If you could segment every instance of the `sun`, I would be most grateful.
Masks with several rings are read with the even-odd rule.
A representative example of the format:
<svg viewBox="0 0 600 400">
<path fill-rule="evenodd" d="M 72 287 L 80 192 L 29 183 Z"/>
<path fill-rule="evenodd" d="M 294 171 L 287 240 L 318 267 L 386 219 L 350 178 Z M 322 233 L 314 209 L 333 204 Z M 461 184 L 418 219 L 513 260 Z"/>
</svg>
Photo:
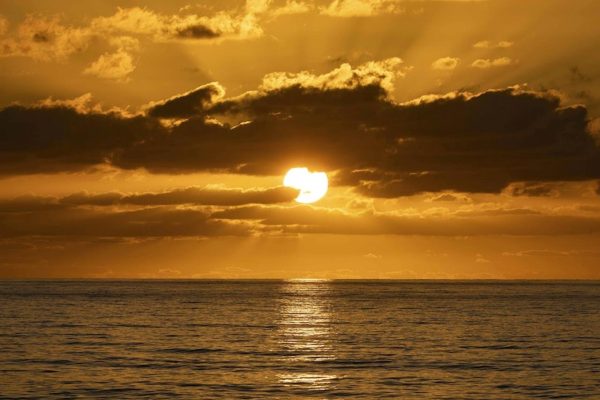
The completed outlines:
<svg viewBox="0 0 600 400">
<path fill-rule="evenodd" d="M 284 186 L 293 188 L 301 191 L 295 200 L 300 203 L 313 203 L 324 197 L 328 189 L 328 179 L 325 172 L 310 172 L 307 168 L 302 167 L 292 168 L 286 173 L 283 182 Z"/>
</svg>

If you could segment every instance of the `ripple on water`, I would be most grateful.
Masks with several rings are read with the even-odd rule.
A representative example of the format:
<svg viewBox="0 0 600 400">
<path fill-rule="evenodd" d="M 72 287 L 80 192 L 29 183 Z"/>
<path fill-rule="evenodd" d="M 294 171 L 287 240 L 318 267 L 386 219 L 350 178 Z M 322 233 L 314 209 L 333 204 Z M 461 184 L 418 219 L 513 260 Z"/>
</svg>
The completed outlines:
<svg viewBox="0 0 600 400">
<path fill-rule="evenodd" d="M 597 398 L 600 391 L 600 283 L 494 283 L 283 281 L 96 282 L 44 282 L 0 282 L 0 303 L 11 307 L 0 307 L 0 398 L 172 398 L 349 398 L 458 399 Z"/>
</svg>

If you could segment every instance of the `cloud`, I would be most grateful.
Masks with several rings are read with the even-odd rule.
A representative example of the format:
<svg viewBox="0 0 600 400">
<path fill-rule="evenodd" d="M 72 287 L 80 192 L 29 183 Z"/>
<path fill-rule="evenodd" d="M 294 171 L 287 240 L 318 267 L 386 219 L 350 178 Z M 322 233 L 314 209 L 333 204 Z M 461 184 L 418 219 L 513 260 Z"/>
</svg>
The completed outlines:
<svg viewBox="0 0 600 400">
<path fill-rule="evenodd" d="M 93 20 L 90 25 L 95 32 L 124 33 L 132 35 L 145 35 L 156 41 L 163 41 L 192 39 L 203 40 L 226 39 L 243 39 L 260 37 L 263 33 L 256 16 L 257 9 L 250 7 L 247 13 L 220 12 L 210 16 L 203 16 L 195 14 L 175 14 L 171 15 L 161 14 L 145 8 L 133 7 L 131 8 L 119 8 L 115 14 L 107 17 L 98 17 Z"/>
<path fill-rule="evenodd" d="M 51 17 L 28 15 L 21 24 L 17 26 L 15 34 L 9 36 L 5 36 L 0 39 L 0 56 L 6 57 L 17 56 L 30 57 L 40 61 L 62 60 L 71 55 L 85 50 L 89 45 L 93 35 L 88 29 L 65 26 L 61 23 L 61 19 L 56 16 Z M 0 24 L 0 28 L 6 29 L 8 25 L 5 19 Z"/>
<path fill-rule="evenodd" d="M 82 95 L 72 99 L 55 99 L 51 97 L 44 99 L 39 102 L 39 105 L 44 108 L 63 108 L 72 109 L 79 113 L 87 113 L 96 111 L 101 113 L 101 108 L 97 105 L 92 106 L 92 101 L 93 97 L 91 93 L 86 93 Z"/>
<path fill-rule="evenodd" d="M 18 25 L 16 34 L 0 39 L 0 55 L 5 57 L 20 56 L 42 61 L 63 61 L 73 54 L 80 53 L 88 49 L 93 41 L 102 37 L 101 32 L 97 32 L 89 26 L 76 27 L 64 25 L 61 18 L 57 16 L 50 16 L 28 15 L 22 23 Z M 131 53 L 138 50 L 139 42 L 136 38 L 125 36 L 109 36 L 104 38 L 108 45 L 116 50 L 103 54 L 87 68 L 82 73 L 102 78 L 126 81 L 129 74 L 134 71 L 135 67 Z"/>
<path fill-rule="evenodd" d="M 84 70 L 84 74 L 92 75 L 104 79 L 110 79 L 123 82 L 127 81 L 129 76 L 136 69 L 132 55 L 121 49 L 113 53 L 107 53 L 103 54 L 87 68 Z"/>
<path fill-rule="evenodd" d="M 147 9 L 138 7 L 124 8 L 119 7 L 113 15 L 106 17 L 95 17 L 90 24 L 93 30 L 98 31 L 150 35 L 160 35 L 162 30 L 164 30 L 169 18 Z M 167 29 L 168 33 L 173 33 L 171 29 Z"/>
<path fill-rule="evenodd" d="M 210 28 L 203 25 L 193 25 L 183 28 L 179 29 L 176 34 L 176 36 L 181 38 L 198 39 L 207 39 L 219 37 L 219 33 L 216 32 Z"/>
<path fill-rule="evenodd" d="M 1 15 L 0 16 L 0 36 L 4 35 L 8 30 L 9 26 L 9 23 L 7 19 Z"/>
<path fill-rule="evenodd" d="M 339 210 L 319 208 L 310 206 L 255 206 L 236 207 L 214 212 L 211 217 L 219 220 L 248 221 L 262 225 L 267 232 L 345 234 L 384 234 L 407 235 L 444 236 L 509 235 L 521 236 L 536 235 L 558 235 L 600 233 L 600 219 L 563 215 L 547 215 L 536 213 L 499 212 L 501 210 L 490 210 L 486 213 L 464 212 L 460 214 L 436 215 L 400 215 L 396 213 L 381 213 L 367 212 L 352 214 Z"/>
<path fill-rule="evenodd" d="M 406 5 L 413 3 L 426 2 L 431 0 L 414 0 L 410 1 L 404 0 L 333 0 L 327 5 L 320 8 L 320 13 L 327 16 L 348 18 L 349 17 L 371 17 L 383 15 L 394 15 L 406 13 Z M 451 2 L 480 1 L 483 0 L 440 0 L 438 1 Z M 423 12 L 423 7 L 413 9 L 413 13 L 420 14 Z"/>
<path fill-rule="evenodd" d="M 275 8 L 270 13 L 275 16 L 291 15 L 300 14 L 306 13 L 312 10 L 312 5 L 302 1 L 291 0 L 287 0 L 285 4 L 281 7 Z"/>
<path fill-rule="evenodd" d="M 506 188 L 506 192 L 511 195 L 517 197 L 521 196 L 534 197 L 554 197 L 559 194 L 556 185 L 547 183 L 523 182 L 515 183 L 510 185 Z"/>
<path fill-rule="evenodd" d="M 128 116 L 109 112 L 81 112 L 66 105 L 26 107 L 13 106 L 0 110 L 0 125 L 6 134 L 0 137 L 0 173 L 6 175 L 26 173 L 81 170 L 99 164 L 106 164 L 125 169 L 143 168 L 151 172 L 176 173 L 215 171 L 261 175 L 282 175 L 290 166 L 303 165 L 330 172 L 331 184 L 351 186 L 365 196 L 390 198 L 428 192 L 498 193 L 513 182 L 583 181 L 600 178 L 600 150 L 589 129 L 587 112 L 584 106 L 564 107 L 556 94 L 532 92 L 525 87 L 513 87 L 476 93 L 452 92 L 445 95 L 429 95 L 404 103 L 395 102 L 391 95 L 396 79 L 406 73 L 399 58 L 353 66 L 346 64 L 322 75 L 307 72 L 267 74 L 258 89 L 235 97 L 225 97 L 219 84 L 212 83 L 149 105 L 145 115 Z M 157 118 L 188 118 L 172 126 L 163 126 Z M 227 120 L 246 121 L 233 127 Z"/>
<path fill-rule="evenodd" d="M 491 263 L 491 261 L 483 256 L 482 254 L 476 254 L 475 258 L 475 262 L 477 263 L 481 263 L 486 264 Z"/>
<path fill-rule="evenodd" d="M 456 68 L 458 64 L 460 59 L 459 58 L 451 57 L 445 57 L 435 60 L 432 64 L 432 69 L 437 70 L 452 70 Z"/>
<path fill-rule="evenodd" d="M 203 110 L 208 108 L 209 104 L 213 103 L 224 96 L 225 92 L 224 88 L 217 82 L 214 82 L 201 86 L 193 90 L 170 98 L 162 101 L 151 103 L 148 107 L 147 111 L 149 116 L 161 118 L 188 118 L 193 116 L 202 114 Z"/>
<path fill-rule="evenodd" d="M 352 212 L 331 208 L 325 208 L 303 205 L 285 205 L 294 194 L 282 188 L 255 189 L 249 190 L 214 188 L 188 188 L 169 192 L 136 194 L 108 193 L 96 194 L 78 193 L 63 197 L 22 196 L 17 198 L 0 200 L 0 237 L 7 238 L 25 236 L 131 237 L 136 238 L 167 236 L 177 237 L 196 236 L 318 233 L 329 234 L 454 236 L 509 235 L 574 235 L 600 233 L 600 219 L 594 216 L 586 217 L 556 214 L 546 214 L 525 209 L 466 207 L 454 212 L 443 210 L 404 213 L 400 212 L 377 212 L 371 209 Z"/>
<path fill-rule="evenodd" d="M 493 49 L 500 48 L 504 49 L 512 47 L 514 44 L 514 42 L 503 40 L 505 41 L 500 41 L 496 43 L 487 40 L 483 40 L 474 44 L 473 47 L 481 49 Z"/>
<path fill-rule="evenodd" d="M 162 14 L 143 7 L 118 8 L 113 15 L 96 17 L 87 23 L 76 26 L 65 25 L 60 15 L 28 15 L 17 27 L 14 34 L 6 35 L 8 28 L 8 21 L 0 15 L 0 56 L 5 57 L 23 56 L 43 61 L 62 61 L 73 54 L 85 51 L 93 41 L 106 42 L 116 50 L 104 54 L 85 71 L 90 74 L 111 79 L 123 80 L 134 68 L 131 57 L 132 47 L 124 44 L 124 40 L 137 41 L 141 37 L 158 42 L 181 40 L 192 40 L 209 41 L 232 39 L 249 39 L 263 36 L 263 31 L 259 24 L 259 15 L 253 11 L 222 11 L 210 16 L 191 14 Z M 290 12 L 297 12 L 302 3 L 292 2 L 286 6 Z"/>
<path fill-rule="evenodd" d="M 11 213 L 17 213 L 41 211 L 55 210 L 68 208 L 68 206 L 57 201 L 57 199 L 53 197 L 46 197 L 29 195 L 25 195 L 10 199 L 0 199 L 0 213 L 4 214 Z"/>
<path fill-rule="evenodd" d="M 248 13 L 257 14 L 263 13 L 267 11 L 268 11 L 269 7 L 271 6 L 272 0 L 246 0 L 245 8 Z"/>
<path fill-rule="evenodd" d="M 187 210 L 159 207 L 128 211 L 104 211 L 80 209 L 48 210 L 42 210 L 24 213 L 0 213 L 0 237 L 45 236 L 62 236 L 89 237 L 97 238 L 102 237 L 159 237 L 245 235 L 251 234 L 251 228 L 246 224 L 233 222 L 212 220 L 208 212 L 200 210 Z"/>
<path fill-rule="evenodd" d="M 260 89 L 263 93 L 273 91 L 279 91 L 297 87 L 305 89 L 331 90 L 340 89 L 351 89 L 373 85 L 377 85 L 388 91 L 393 89 L 396 77 L 404 77 L 406 73 L 411 68 L 400 68 L 404 61 L 397 57 L 393 57 L 380 61 L 371 61 L 354 68 L 349 63 L 344 63 L 339 67 L 327 73 L 317 75 L 307 71 L 302 71 L 298 73 L 280 72 L 269 73 L 263 78 Z"/>
<path fill-rule="evenodd" d="M 321 13 L 325 15 L 337 17 L 366 17 L 384 14 L 392 14 L 403 13 L 404 9 L 399 7 L 398 1 L 392 0 L 333 0 L 329 5 L 321 9 Z"/>
<path fill-rule="evenodd" d="M 442 193 L 434 196 L 428 199 L 427 200 L 427 201 L 434 202 L 455 202 L 459 201 L 464 202 L 470 202 L 471 200 L 469 197 L 463 194 L 453 193 Z"/>
<path fill-rule="evenodd" d="M 0 138 L 0 175 L 83 170 L 92 166 L 105 163 L 118 152 L 142 140 L 165 130 L 158 122 L 141 117 L 124 117 L 116 113 L 103 113 L 96 111 L 85 113 L 78 111 L 79 103 L 73 108 L 65 104 L 51 104 L 29 107 L 14 105 L 0 110 L 0 125 L 4 133 Z"/>
<path fill-rule="evenodd" d="M 363 255 L 364 258 L 375 260 L 379 260 L 383 258 L 380 254 L 370 253 L 368 253 Z"/>
<path fill-rule="evenodd" d="M 0 199 L 0 213 L 15 213 L 46 210 L 64 209 L 82 206 L 93 206 L 97 207 L 110 206 L 173 206 L 184 205 L 199 206 L 203 205 L 222 206 L 236 206 L 252 204 L 274 204 L 292 202 L 298 195 L 298 191 L 287 187 L 280 187 L 244 189 L 207 186 L 208 187 L 190 187 L 162 192 L 153 192 L 129 194 L 115 192 L 92 194 L 85 192 L 77 193 L 62 197 L 40 196 L 27 195 L 9 199 Z"/>
<path fill-rule="evenodd" d="M 515 64 L 515 61 L 508 57 L 502 57 L 494 59 L 478 59 L 474 61 L 470 66 L 481 69 L 486 69 L 494 67 L 502 67 L 511 65 Z"/>
<path fill-rule="evenodd" d="M 582 251 L 576 250 L 562 251 L 542 249 L 540 250 L 527 250 L 515 252 L 503 252 L 501 256 L 512 257 L 560 257 L 579 256 L 596 257 L 600 257 L 600 252 L 596 251 Z"/>
<path fill-rule="evenodd" d="M 600 118 L 593 118 L 588 121 L 588 126 L 587 128 L 590 134 L 599 145 L 600 145 Z"/>
<path fill-rule="evenodd" d="M 94 194 L 80 193 L 61 198 L 56 200 L 58 204 L 107 206 L 112 205 L 129 205 L 146 206 L 169 205 L 202 205 L 235 206 L 249 204 L 271 204 L 291 202 L 298 196 L 298 191 L 288 188 L 278 187 L 263 189 L 243 189 L 212 187 L 190 187 L 165 192 L 133 194 L 112 193 Z M 0 203 L 0 209 L 2 209 L 2 203 Z"/>
</svg>

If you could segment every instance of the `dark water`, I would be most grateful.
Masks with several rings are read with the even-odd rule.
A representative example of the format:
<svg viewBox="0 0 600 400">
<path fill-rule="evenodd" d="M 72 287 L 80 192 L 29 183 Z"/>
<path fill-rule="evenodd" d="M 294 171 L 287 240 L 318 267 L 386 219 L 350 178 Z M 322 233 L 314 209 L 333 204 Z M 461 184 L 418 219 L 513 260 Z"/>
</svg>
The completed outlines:
<svg viewBox="0 0 600 400">
<path fill-rule="evenodd" d="M 600 283 L 383 282 L 185 281 L 150 281 L 0 282 L 0 398 L 162 398 L 211 399 L 362 398 L 441 399 L 600 398 Z"/>
</svg>

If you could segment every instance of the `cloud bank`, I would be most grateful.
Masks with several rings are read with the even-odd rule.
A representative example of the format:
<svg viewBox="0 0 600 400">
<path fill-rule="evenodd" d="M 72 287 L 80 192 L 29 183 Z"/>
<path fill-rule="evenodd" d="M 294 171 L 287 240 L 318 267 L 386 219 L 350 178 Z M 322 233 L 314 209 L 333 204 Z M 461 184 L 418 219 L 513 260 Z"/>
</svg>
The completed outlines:
<svg viewBox="0 0 600 400">
<path fill-rule="evenodd" d="M 171 98 L 150 103 L 143 114 L 129 116 L 115 112 L 89 111 L 58 102 L 26 106 L 15 105 L 0 110 L 0 175 L 83 170 L 104 163 L 124 169 L 142 168 L 151 172 L 178 173 L 213 171 L 259 175 L 279 175 L 293 165 L 306 165 L 333 173 L 333 184 L 351 186 L 364 195 L 374 197 L 395 197 L 439 191 L 498 193 L 513 182 L 539 182 L 591 180 L 600 178 L 600 149 L 588 129 L 588 116 L 584 106 L 563 106 L 557 96 L 516 87 L 474 93 L 462 92 L 425 96 L 410 102 L 396 103 L 391 96 L 395 83 L 410 71 L 398 57 L 353 67 L 347 64 L 323 74 L 307 72 L 268 74 L 257 89 L 235 97 L 226 97 L 224 89 L 217 83 L 210 83 Z M 163 124 L 162 119 L 179 119 L 177 124 Z M 234 119 L 245 121 L 239 125 L 225 122 Z"/>
</svg>

